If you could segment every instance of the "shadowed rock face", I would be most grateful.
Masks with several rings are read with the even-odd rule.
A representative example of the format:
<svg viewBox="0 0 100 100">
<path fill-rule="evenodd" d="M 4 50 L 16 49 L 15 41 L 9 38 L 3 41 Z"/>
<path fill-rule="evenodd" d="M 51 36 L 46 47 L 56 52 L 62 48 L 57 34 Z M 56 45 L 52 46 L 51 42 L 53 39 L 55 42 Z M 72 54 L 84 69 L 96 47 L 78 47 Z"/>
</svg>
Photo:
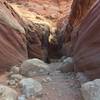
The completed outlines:
<svg viewBox="0 0 100 100">
<path fill-rule="evenodd" d="M 93 79 L 99 77 L 100 69 L 99 64 L 100 66 L 100 55 L 99 51 L 100 51 L 99 45 L 100 39 L 99 40 L 100 27 L 99 29 L 100 24 L 99 19 L 100 21 L 100 1 L 98 0 L 74 0 L 72 5 L 72 9 L 68 20 L 66 24 L 65 23 L 66 28 L 63 30 L 63 34 L 62 37 L 65 38 L 62 44 L 64 45 L 62 47 L 63 51 L 63 52 L 67 57 L 69 53 L 71 54 L 70 56 L 73 56 L 74 61 L 75 65 L 75 70 L 76 72 L 81 71 L 85 73 L 89 76 L 89 78 Z M 60 26 L 61 28 L 65 25 L 64 24 L 59 24 L 62 26 Z M 72 26 L 73 30 L 68 31 Z M 65 17 L 62 21 L 62 23 L 65 19 Z M 68 26 L 71 25 L 71 27 Z M 65 50 L 65 54 L 64 52 Z"/>
<path fill-rule="evenodd" d="M 73 42 L 73 54 L 75 63 L 75 67 L 77 71 L 83 71 L 92 78 L 99 77 L 100 68 L 99 64 L 100 66 L 100 46 L 99 48 L 100 40 L 99 36 L 100 32 L 100 21 L 99 23 L 100 17 L 100 1 L 97 1 L 93 6 L 85 18 L 80 25 L 78 31 L 74 32 L 74 30 L 72 34 Z"/>
</svg>

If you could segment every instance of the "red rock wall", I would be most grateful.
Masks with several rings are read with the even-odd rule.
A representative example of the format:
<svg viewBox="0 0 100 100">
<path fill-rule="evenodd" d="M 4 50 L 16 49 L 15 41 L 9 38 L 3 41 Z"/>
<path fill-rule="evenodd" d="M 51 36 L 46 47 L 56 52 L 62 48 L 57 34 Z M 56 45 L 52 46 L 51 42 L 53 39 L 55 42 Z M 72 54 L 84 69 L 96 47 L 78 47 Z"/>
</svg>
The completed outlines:
<svg viewBox="0 0 100 100">
<path fill-rule="evenodd" d="M 2 0 L 2 1 L 0 0 L 0 12 L 1 10 L 0 15 L 0 70 L 3 70 L 7 68 L 8 69 L 12 66 L 20 63 L 24 60 L 27 59 L 27 49 L 26 44 L 25 33 L 21 33 L 20 30 L 21 29 L 17 29 L 17 25 L 18 25 L 18 27 L 20 26 L 19 25 L 23 27 L 25 27 L 20 24 L 23 24 L 23 20 L 22 22 L 21 20 L 17 14 L 13 11 L 7 3 Z M 9 21 L 10 17 L 11 19 L 10 24 Z M 4 16 L 6 17 L 1 17 Z M 16 23 L 16 24 L 12 24 L 15 23 Z"/>
<path fill-rule="evenodd" d="M 92 78 L 92 79 L 96 77 L 100 77 L 99 72 L 100 74 L 100 1 L 98 0 L 97 0 L 96 5 L 94 2 L 94 4 L 85 18 L 80 25 L 76 32 L 74 30 L 72 34 L 73 50 L 73 55 L 75 63 L 75 67 L 76 71 L 82 71 L 84 72 Z"/>
</svg>

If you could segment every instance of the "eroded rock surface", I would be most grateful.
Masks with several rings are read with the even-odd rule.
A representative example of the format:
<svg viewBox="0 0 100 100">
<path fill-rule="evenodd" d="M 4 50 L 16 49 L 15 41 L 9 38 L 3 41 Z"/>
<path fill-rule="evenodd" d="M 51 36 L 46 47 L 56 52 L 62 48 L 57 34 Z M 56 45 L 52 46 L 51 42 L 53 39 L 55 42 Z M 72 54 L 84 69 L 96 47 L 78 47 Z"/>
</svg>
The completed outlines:
<svg viewBox="0 0 100 100">
<path fill-rule="evenodd" d="M 27 97 L 35 96 L 39 94 L 40 91 L 41 93 L 42 89 L 42 85 L 37 81 L 31 78 L 25 78 L 27 79 L 22 79 L 19 83 L 22 93 Z"/>
<path fill-rule="evenodd" d="M 0 0 L 0 46 L 1 44 L 0 53 L 0 68 L 1 66 L 0 70 L 7 69 L 8 69 L 12 66 L 20 63 L 24 60 L 27 59 L 27 51 L 25 34 L 24 26 L 23 22 L 19 16 L 17 14 L 7 2 L 3 0 Z"/>
<path fill-rule="evenodd" d="M 85 100 L 100 100 L 100 94 L 99 96 L 100 92 L 100 79 L 96 79 L 96 80 L 88 82 L 84 84 L 83 84 L 81 89 L 84 99 Z"/>
<path fill-rule="evenodd" d="M 21 74 L 28 77 L 32 77 L 36 75 L 44 75 L 49 73 L 50 71 L 49 66 L 41 60 L 34 58 L 35 59 L 30 59 L 23 62 L 21 66 Z"/>
</svg>

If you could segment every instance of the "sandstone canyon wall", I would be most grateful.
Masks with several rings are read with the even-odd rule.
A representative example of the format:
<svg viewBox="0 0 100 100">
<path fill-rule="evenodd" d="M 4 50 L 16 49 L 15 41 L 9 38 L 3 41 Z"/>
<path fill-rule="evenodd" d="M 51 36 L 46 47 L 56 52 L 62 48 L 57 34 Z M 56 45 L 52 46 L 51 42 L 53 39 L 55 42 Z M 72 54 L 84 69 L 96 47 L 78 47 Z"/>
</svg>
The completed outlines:
<svg viewBox="0 0 100 100">
<path fill-rule="evenodd" d="M 90 10 L 84 19 L 81 23 L 79 27 L 76 31 L 77 32 L 73 31 L 72 34 L 73 50 L 73 55 L 75 63 L 75 67 L 76 71 L 80 71 L 84 72 L 90 77 L 93 79 L 96 77 L 96 78 L 99 77 L 100 67 L 100 53 L 99 51 L 100 47 L 99 43 L 100 45 L 100 37 L 99 39 L 100 29 L 100 1 L 98 0 L 92 5 L 92 6 Z"/>
<path fill-rule="evenodd" d="M 0 70 L 7 68 L 9 68 L 9 67 L 22 62 L 23 60 L 27 59 L 27 54 L 26 39 L 25 35 L 24 24 L 23 22 L 13 9 L 12 9 L 6 1 L 0 0 L 0 68 L 1 66 Z"/>
</svg>

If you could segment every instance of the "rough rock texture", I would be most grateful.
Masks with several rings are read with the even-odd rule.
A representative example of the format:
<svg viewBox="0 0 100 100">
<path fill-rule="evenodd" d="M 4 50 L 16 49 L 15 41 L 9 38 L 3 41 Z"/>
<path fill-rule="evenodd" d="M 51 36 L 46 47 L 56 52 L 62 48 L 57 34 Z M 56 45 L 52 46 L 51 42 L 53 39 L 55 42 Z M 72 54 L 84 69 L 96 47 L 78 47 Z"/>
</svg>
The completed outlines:
<svg viewBox="0 0 100 100">
<path fill-rule="evenodd" d="M 28 10 L 36 13 L 40 15 L 44 16 L 49 19 L 53 20 L 57 20 L 65 16 L 69 17 L 67 16 L 69 16 L 70 9 L 72 2 L 72 0 L 40 0 L 42 1 L 38 0 L 7 0 L 14 3 L 16 3 L 16 2 L 25 6 L 29 9 Z"/>
<path fill-rule="evenodd" d="M 74 72 L 74 70 L 73 59 L 71 57 L 67 57 L 69 58 L 64 59 L 63 63 L 61 64 L 59 69 L 60 69 L 61 72 L 65 73 L 70 72 Z"/>
<path fill-rule="evenodd" d="M 38 58 L 42 60 L 45 60 L 45 62 L 48 56 L 48 53 L 44 52 L 47 51 L 48 45 L 48 39 L 50 32 L 49 26 L 48 26 L 44 24 L 33 23 L 32 27 L 31 25 L 31 30 L 29 30 L 27 36 L 26 34 L 27 39 L 27 43 L 28 55 L 29 58 Z"/>
<path fill-rule="evenodd" d="M 64 55 L 69 56 L 73 56 L 74 61 L 75 65 L 74 63 L 75 70 L 76 72 L 80 71 L 85 72 L 86 75 L 90 76 L 91 80 L 92 79 L 96 77 L 99 77 L 99 73 L 100 71 L 99 67 L 100 59 L 99 54 L 100 56 L 99 49 L 100 49 L 99 46 L 100 38 L 99 40 L 100 27 L 99 29 L 100 24 L 99 19 L 100 21 L 100 1 L 98 0 L 74 0 L 72 4 L 72 9 L 68 20 L 67 20 L 64 19 L 66 18 L 62 19 L 62 24 L 60 24 L 61 29 L 63 29 L 59 34 L 63 33 L 61 38 L 59 40 L 62 44 L 62 50 L 64 54 Z M 65 23 L 64 24 L 64 20 L 67 22 Z M 59 27 L 59 22 L 58 25 Z M 63 40 L 62 38 L 63 36 Z"/>
<path fill-rule="evenodd" d="M 29 97 L 34 96 L 40 94 L 38 93 L 42 91 L 42 86 L 38 81 L 34 80 L 31 78 L 25 78 L 27 79 L 22 79 L 19 83 L 23 94 L 27 97 Z"/>
<path fill-rule="evenodd" d="M 19 64 L 20 63 L 27 58 L 27 53 L 26 42 L 25 33 L 23 21 L 21 19 L 12 8 L 6 1 L 0 0 L 0 70 L 7 68 L 7 69 L 12 66 L 16 64 Z"/>
<path fill-rule="evenodd" d="M 82 85 L 81 89 L 83 97 L 84 97 L 84 100 L 100 100 L 100 94 L 99 96 L 100 92 L 100 79 L 96 79 L 96 80 L 88 82 Z"/>
</svg>

